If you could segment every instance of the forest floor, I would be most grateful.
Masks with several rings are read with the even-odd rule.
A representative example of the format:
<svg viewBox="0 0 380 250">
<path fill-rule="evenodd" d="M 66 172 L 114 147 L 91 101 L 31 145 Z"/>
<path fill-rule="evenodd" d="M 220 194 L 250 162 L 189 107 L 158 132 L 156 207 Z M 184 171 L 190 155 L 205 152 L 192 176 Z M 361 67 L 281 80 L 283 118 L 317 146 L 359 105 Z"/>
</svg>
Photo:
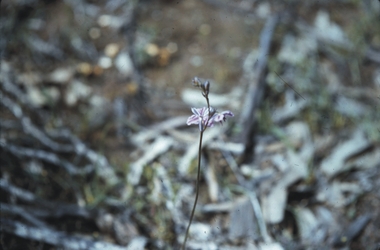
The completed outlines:
<svg viewBox="0 0 380 250">
<path fill-rule="evenodd" d="M 184 237 L 195 196 L 199 127 L 185 125 L 193 107 L 207 106 L 201 92 L 190 83 L 195 76 L 211 82 L 210 102 L 218 111 L 231 110 L 235 116 L 205 132 L 199 200 L 187 245 L 187 249 L 369 249 L 380 250 L 380 59 L 380 2 L 375 0 L 263 1 L 248 0 L 236 1 L 213 0 L 163 1 L 55 1 L 1 1 L 0 18 L 0 166 L 0 209 L 1 213 L 0 246 L 4 249 L 179 249 Z"/>
</svg>

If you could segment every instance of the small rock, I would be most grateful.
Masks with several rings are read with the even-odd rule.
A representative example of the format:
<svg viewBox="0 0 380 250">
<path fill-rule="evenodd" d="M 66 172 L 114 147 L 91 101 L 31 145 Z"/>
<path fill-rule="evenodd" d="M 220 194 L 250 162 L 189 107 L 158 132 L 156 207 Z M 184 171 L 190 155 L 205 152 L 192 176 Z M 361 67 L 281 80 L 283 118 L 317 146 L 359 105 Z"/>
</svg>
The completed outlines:
<svg viewBox="0 0 380 250">
<path fill-rule="evenodd" d="M 93 40 L 94 38 L 94 40 L 99 38 L 101 36 L 101 32 L 99 28 L 94 27 L 90 29 L 89 31 L 89 35 Z"/>
<path fill-rule="evenodd" d="M 112 232 L 113 224 L 115 219 L 113 215 L 109 213 L 104 212 L 102 211 L 96 218 L 96 223 L 100 230 L 103 232 L 109 233 Z"/>
<path fill-rule="evenodd" d="M 104 50 L 105 55 L 111 58 L 114 58 L 116 56 L 120 49 L 120 46 L 118 44 L 114 43 L 111 43 L 107 45 Z"/>
<path fill-rule="evenodd" d="M 198 223 L 193 223 L 190 228 L 190 234 L 193 235 L 191 236 L 197 240 L 204 241 L 205 241 L 209 240 L 211 236 L 211 228 L 208 224 Z"/>
<path fill-rule="evenodd" d="M 133 63 L 128 53 L 126 52 L 122 52 L 116 57 L 115 61 L 115 65 L 116 67 L 122 75 L 126 77 L 131 75 L 133 72 Z"/>
<path fill-rule="evenodd" d="M 92 72 L 92 68 L 91 64 L 84 62 L 77 65 L 77 72 L 86 76 L 89 76 Z"/>
<path fill-rule="evenodd" d="M 158 55 L 160 50 L 160 48 L 155 44 L 150 43 L 148 44 L 147 44 L 145 48 L 145 52 L 151 57 L 154 57 Z"/>
<path fill-rule="evenodd" d="M 106 69 L 110 68 L 111 66 L 112 68 L 112 62 L 111 58 L 104 56 L 100 58 L 99 59 L 98 64 L 101 68 Z"/>
<path fill-rule="evenodd" d="M 78 100 L 83 99 L 89 96 L 91 92 L 92 89 L 88 86 L 77 80 L 73 80 L 69 88 L 66 93 L 65 99 L 66 103 L 68 106 L 72 106 L 76 104 Z"/>
<path fill-rule="evenodd" d="M 46 103 L 46 99 L 44 95 L 41 92 L 39 88 L 35 87 L 28 87 L 27 90 L 27 95 L 29 100 L 32 104 L 33 105 L 37 107 L 40 107 Z"/>
<path fill-rule="evenodd" d="M 101 15 L 98 19 L 97 23 L 98 21 L 99 26 L 104 27 L 110 27 L 115 29 L 119 29 L 123 24 L 125 21 L 125 19 L 121 17 L 114 16 L 108 15 Z"/>
<path fill-rule="evenodd" d="M 48 79 L 49 81 L 62 84 L 67 82 L 73 77 L 74 71 L 73 69 L 69 68 L 61 68 L 57 69 L 48 75 Z"/>
</svg>

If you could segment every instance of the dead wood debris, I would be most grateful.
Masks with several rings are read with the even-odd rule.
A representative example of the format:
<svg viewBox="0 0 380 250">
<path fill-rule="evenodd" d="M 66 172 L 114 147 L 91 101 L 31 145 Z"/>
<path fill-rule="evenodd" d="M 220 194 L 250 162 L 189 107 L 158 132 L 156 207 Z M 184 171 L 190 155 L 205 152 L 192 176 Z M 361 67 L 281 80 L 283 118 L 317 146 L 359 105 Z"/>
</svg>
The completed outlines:
<svg viewBox="0 0 380 250">
<path fill-rule="evenodd" d="M 62 232 L 43 227 L 33 227 L 13 220 L 5 219 L 1 219 L 1 231 L 13 234 L 18 236 L 22 238 L 34 240 L 47 243 L 59 247 L 63 247 L 66 249 L 92 249 L 94 250 L 99 249 L 121 250 L 126 248 L 124 247 L 115 245 L 107 242 L 95 241 L 88 239 L 84 237 L 76 236 L 71 236 L 64 232 Z"/>
<path fill-rule="evenodd" d="M 351 87 L 344 83 L 346 70 L 355 77 L 354 69 L 347 70 L 347 61 L 340 52 L 350 53 L 356 48 L 340 26 L 333 22 L 329 12 L 317 10 L 313 25 L 297 15 L 297 19 L 289 18 L 290 13 L 275 14 L 283 7 L 261 1 L 244 1 L 237 7 L 217 1 L 206 0 L 208 4 L 224 9 L 233 8 L 237 15 L 248 14 L 256 21 L 266 21 L 261 32 L 259 48 L 245 56 L 242 81 L 247 83 L 247 92 L 239 85 L 227 95 L 216 94 L 211 96 L 216 106 L 230 106 L 242 112 L 231 133 L 229 125 L 208 130 L 204 137 L 203 174 L 201 202 L 190 231 L 189 249 L 292 249 L 296 244 L 300 248 L 347 247 L 363 234 L 367 234 L 364 239 L 379 240 L 365 228 L 380 230 L 374 223 L 380 219 L 368 210 L 379 207 L 378 187 L 380 146 L 372 127 L 375 115 L 369 107 L 378 105 L 379 87 L 355 85 L 363 82 L 359 76 Z M 132 161 L 118 174 L 107 158 L 89 147 L 68 129 L 48 127 L 40 104 L 31 102 L 24 87 L 20 88 L 8 63 L 3 63 L 0 79 L 1 128 L 0 153 L 7 168 L 2 168 L 0 188 L 7 198 L 0 202 L 2 232 L 68 249 L 162 249 L 182 242 L 190 205 L 193 201 L 194 191 L 192 165 L 197 153 L 197 133 L 184 129 L 186 117 L 175 117 L 146 128 L 137 124 L 127 138 L 133 147 L 127 154 Z M 125 32 L 131 45 L 126 49 L 119 49 L 102 63 L 101 71 L 89 64 L 90 70 L 77 71 L 84 75 L 97 74 L 108 67 L 110 58 L 115 57 L 115 67 L 122 76 L 140 84 L 143 80 L 135 61 L 138 54 L 134 50 L 138 37 L 133 31 L 136 20 L 136 5 L 124 8 L 121 16 L 102 15 L 99 19 L 100 26 Z M 40 197 L 37 179 L 57 172 L 71 181 L 63 190 L 73 189 L 74 203 L 65 203 Z M 95 222 L 100 231 L 124 247 L 81 234 L 65 232 L 48 221 L 70 217 Z M 64 48 L 55 41 L 47 42 L 38 37 L 32 36 L 27 39 L 28 46 L 39 59 L 50 57 L 61 60 L 65 57 Z M 115 126 L 118 139 L 123 140 L 124 117 L 127 112 L 123 97 L 114 99 Z M 98 59 L 100 55 L 94 45 L 78 39 L 71 45 L 81 58 Z M 95 17 L 101 12 L 97 6 L 80 1 L 83 9 L 72 1 L 66 1 L 74 10 L 74 18 L 79 20 L 87 15 Z M 67 83 L 73 87 L 74 67 L 64 71 L 57 69 L 45 78 L 53 84 Z M 101 180 L 104 198 L 97 201 L 85 180 L 94 177 Z M 267 136 L 259 136 L 259 125 L 265 118 L 261 107 L 271 98 Z M 364 51 L 363 58 L 375 68 L 379 65 L 379 51 L 369 45 Z M 18 179 L 12 171 L 25 168 L 32 169 L 33 164 L 38 165 L 30 182 Z M 181 101 L 190 105 L 200 105 L 193 91 L 184 89 Z M 122 2 L 115 0 L 107 2 L 106 9 L 111 11 L 121 8 Z M 307 66 L 307 78 L 298 79 L 304 62 L 315 62 L 314 66 Z M 276 27 L 284 26 L 291 25 L 293 31 L 283 34 L 277 33 Z M 371 208 L 364 208 L 357 205 L 368 196 L 372 199 Z M 311 1 L 310 6 L 329 6 L 328 1 Z M 87 185 L 87 197 L 78 190 L 78 185 Z M 109 210 L 104 212 L 97 207 L 102 201 Z M 70 103 L 75 106 L 80 99 L 77 95 Z M 233 134 L 234 142 L 226 138 L 226 132 Z M 84 207 L 86 202 L 96 207 L 92 209 Z M 259 9 L 270 14 L 260 16 Z M 272 57 L 279 64 L 273 67 Z M 326 85 L 326 94 L 319 89 Z M 303 117 L 304 113 L 313 114 L 308 118 Z M 272 49 L 273 43 L 276 47 L 277 55 Z M 326 112 L 326 118 L 317 112 Z"/>
<path fill-rule="evenodd" d="M 13 126 L 6 126 L 7 122 L 1 117 L 2 133 L 0 144 L 3 164 L 7 166 L 6 161 L 12 155 L 20 159 L 25 159 L 43 162 L 50 166 L 61 167 L 68 175 L 73 176 L 77 175 L 84 176 L 95 173 L 111 186 L 119 181 L 105 157 L 88 148 L 85 144 L 67 130 L 57 130 L 48 132 L 34 124 L 26 114 L 32 112 L 34 116 L 40 116 L 38 111 L 28 104 L 27 99 L 19 88 L 10 82 L 6 74 L 2 74 L 0 101 L 3 113 L 7 109 L 14 118 L 7 121 Z M 70 235 L 56 230 L 44 220 L 50 218 L 61 218 L 65 216 L 71 216 L 88 220 L 95 219 L 97 214 L 74 204 L 63 204 L 59 202 L 47 201 L 38 197 L 34 193 L 22 189 L 14 185 L 6 178 L 10 175 L 6 172 L 2 172 L 3 177 L 0 181 L 0 188 L 10 195 L 12 199 L 27 202 L 28 206 L 15 204 L 1 203 L 2 224 L 1 231 L 19 236 L 26 239 L 35 240 L 72 249 L 122 249 L 121 247 L 108 243 Z M 87 159 L 87 165 L 82 167 L 76 166 L 61 154 L 70 154 Z M 27 138 L 35 142 L 32 147 L 25 147 L 21 142 Z M 18 131 L 17 138 L 9 136 L 15 132 L 9 133 L 5 131 Z M 21 217 L 27 224 L 11 219 Z M 12 95 L 19 98 L 19 104 L 13 100 Z M 55 172 L 54 168 L 45 170 Z M 14 168 L 21 168 L 20 164 Z"/>
</svg>

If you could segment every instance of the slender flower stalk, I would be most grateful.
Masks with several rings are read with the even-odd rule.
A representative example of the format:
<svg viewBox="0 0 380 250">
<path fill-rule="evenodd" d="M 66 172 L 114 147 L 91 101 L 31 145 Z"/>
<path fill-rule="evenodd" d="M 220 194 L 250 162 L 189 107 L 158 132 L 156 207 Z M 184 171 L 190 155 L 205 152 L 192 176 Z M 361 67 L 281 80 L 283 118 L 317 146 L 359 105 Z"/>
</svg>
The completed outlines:
<svg viewBox="0 0 380 250">
<path fill-rule="evenodd" d="M 195 199 L 191 213 L 190 219 L 187 228 L 184 241 L 181 248 L 183 250 L 185 250 L 187 240 L 189 232 L 190 227 L 192 222 L 199 195 L 200 170 L 201 162 L 202 144 L 203 134 L 208 127 L 213 127 L 215 123 L 219 122 L 221 124 L 225 121 L 227 116 L 233 117 L 235 115 L 230 111 L 225 111 L 218 113 L 214 108 L 210 106 L 208 97 L 210 86 L 209 80 L 204 83 L 202 83 L 196 76 L 193 80 L 193 85 L 201 89 L 202 90 L 202 94 L 205 98 L 207 103 L 207 107 L 199 108 L 191 108 L 193 115 L 190 116 L 187 121 L 187 125 L 199 125 L 200 135 L 198 154 L 198 165 L 197 172 L 196 191 L 196 195 Z"/>
<path fill-rule="evenodd" d="M 192 222 L 196 206 L 198 200 L 199 192 L 200 171 L 201 157 L 201 151 L 203 135 L 204 130 L 200 132 L 200 136 L 198 154 L 198 165 L 197 176 L 196 191 L 196 195 L 192 210 L 188 226 L 187 227 L 185 238 L 181 249 L 184 250 L 185 250 L 187 240 L 189 232 L 190 226 Z"/>
</svg>

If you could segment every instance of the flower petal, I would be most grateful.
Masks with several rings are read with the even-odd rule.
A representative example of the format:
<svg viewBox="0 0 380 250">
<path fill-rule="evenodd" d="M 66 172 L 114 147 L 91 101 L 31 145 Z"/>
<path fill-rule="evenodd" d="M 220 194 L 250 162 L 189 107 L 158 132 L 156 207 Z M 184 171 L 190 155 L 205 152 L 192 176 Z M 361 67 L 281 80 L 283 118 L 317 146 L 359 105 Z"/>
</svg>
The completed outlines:
<svg viewBox="0 0 380 250">
<path fill-rule="evenodd" d="M 195 108 L 191 108 L 191 110 L 193 113 L 194 114 L 197 116 L 198 116 L 202 115 L 199 113 L 199 109 Z"/>
<path fill-rule="evenodd" d="M 229 116 L 234 117 L 234 115 L 231 111 L 227 110 L 228 111 L 224 111 L 220 113 L 223 114 L 225 116 Z"/>
<path fill-rule="evenodd" d="M 223 114 L 217 114 L 215 115 L 214 116 L 214 121 L 217 122 L 222 122 L 225 118 Z"/>
<path fill-rule="evenodd" d="M 199 112 L 202 117 L 206 119 L 208 116 L 208 112 L 209 114 L 208 109 L 209 108 L 204 107 L 202 108 L 201 109 L 200 107 Z"/>
<path fill-rule="evenodd" d="M 210 121 L 209 121 L 207 125 L 209 127 L 214 127 L 214 122 Z"/>
<path fill-rule="evenodd" d="M 226 120 L 226 116 L 230 116 L 232 117 L 235 115 L 230 111 L 224 111 L 220 113 L 214 115 L 215 118 L 214 119 L 215 122 L 221 122 L 221 123 Z"/>
<path fill-rule="evenodd" d="M 190 116 L 187 120 L 187 125 L 198 124 L 200 123 L 200 117 L 196 116 L 197 115 L 194 115 Z"/>
<path fill-rule="evenodd" d="M 215 113 L 215 108 L 214 110 L 211 106 L 209 111 L 208 107 L 207 107 L 204 107 L 200 108 L 191 108 L 193 115 L 190 116 L 187 120 L 187 125 L 193 125 L 191 124 L 199 125 L 199 128 L 201 132 L 204 128 L 204 126 L 210 127 L 214 126 L 216 122 L 220 122 L 221 123 L 226 120 L 226 116 L 230 116 L 232 117 L 235 115 L 230 111 L 224 111 L 220 113 Z M 212 117 L 209 116 L 212 115 Z"/>
<path fill-rule="evenodd" d="M 215 115 L 209 119 L 207 125 L 209 127 L 213 127 L 214 126 L 215 116 Z"/>
</svg>

